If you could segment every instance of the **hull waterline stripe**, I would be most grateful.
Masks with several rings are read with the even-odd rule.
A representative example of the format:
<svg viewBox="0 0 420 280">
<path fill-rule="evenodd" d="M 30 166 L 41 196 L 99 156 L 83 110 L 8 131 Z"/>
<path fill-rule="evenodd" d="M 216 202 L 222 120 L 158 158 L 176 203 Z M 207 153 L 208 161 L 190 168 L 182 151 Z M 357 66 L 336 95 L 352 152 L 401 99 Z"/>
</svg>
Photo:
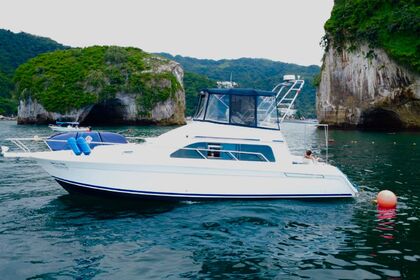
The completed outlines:
<svg viewBox="0 0 420 280">
<path fill-rule="evenodd" d="M 348 193 L 340 194 L 207 194 L 185 193 L 178 193 L 158 192 L 146 191 L 128 190 L 124 190 L 110 187 L 106 187 L 80 183 L 64 179 L 53 176 L 54 179 L 58 181 L 83 187 L 114 192 L 125 193 L 137 194 L 154 196 L 175 197 L 182 197 L 189 198 L 193 197 L 216 198 L 266 198 L 287 197 L 306 197 L 310 198 L 323 197 L 352 197 L 353 195 Z"/>
</svg>

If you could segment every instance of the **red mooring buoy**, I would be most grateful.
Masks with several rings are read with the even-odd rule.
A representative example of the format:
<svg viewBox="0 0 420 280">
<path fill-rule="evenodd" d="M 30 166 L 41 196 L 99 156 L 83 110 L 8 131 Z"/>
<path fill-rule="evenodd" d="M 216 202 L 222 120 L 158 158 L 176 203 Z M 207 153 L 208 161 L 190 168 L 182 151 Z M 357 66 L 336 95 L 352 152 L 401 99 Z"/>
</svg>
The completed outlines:
<svg viewBox="0 0 420 280">
<path fill-rule="evenodd" d="M 395 208 L 397 204 L 397 197 L 392 191 L 386 190 L 382 190 L 384 191 L 379 192 L 377 196 L 377 201 L 378 207 L 388 209 Z"/>
</svg>

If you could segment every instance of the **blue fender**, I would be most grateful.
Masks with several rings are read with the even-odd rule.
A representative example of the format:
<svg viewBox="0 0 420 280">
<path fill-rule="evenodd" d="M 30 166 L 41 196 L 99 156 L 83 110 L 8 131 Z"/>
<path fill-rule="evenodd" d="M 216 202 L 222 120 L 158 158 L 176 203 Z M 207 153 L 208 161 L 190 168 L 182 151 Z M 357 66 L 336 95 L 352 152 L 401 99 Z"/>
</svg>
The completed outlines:
<svg viewBox="0 0 420 280">
<path fill-rule="evenodd" d="M 73 137 L 71 137 L 67 139 L 67 142 L 71 149 L 74 153 L 77 156 L 81 155 L 82 152 L 79 147 L 75 138 Z"/>
<path fill-rule="evenodd" d="M 82 152 L 84 153 L 82 154 L 89 155 L 91 152 L 91 150 L 89 145 L 83 137 L 78 137 L 77 140 L 77 144 Z"/>
</svg>

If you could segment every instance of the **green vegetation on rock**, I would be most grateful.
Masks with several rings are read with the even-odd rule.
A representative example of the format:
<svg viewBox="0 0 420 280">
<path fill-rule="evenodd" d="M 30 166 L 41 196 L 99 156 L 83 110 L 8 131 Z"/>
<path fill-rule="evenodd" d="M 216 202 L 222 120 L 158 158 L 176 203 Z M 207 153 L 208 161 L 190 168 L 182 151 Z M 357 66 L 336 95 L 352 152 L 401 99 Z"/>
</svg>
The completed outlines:
<svg viewBox="0 0 420 280">
<path fill-rule="evenodd" d="M 182 88 L 181 84 L 177 80 L 173 74 L 168 72 L 163 73 L 151 73 L 141 74 L 136 81 L 134 87 L 139 89 L 142 94 L 137 96 L 137 104 L 141 109 L 139 114 L 146 116 L 150 114 L 156 103 L 167 100 L 168 98 L 172 97 L 175 92 Z"/>
<path fill-rule="evenodd" d="M 327 49 L 332 39 L 334 47 L 341 48 L 346 47 L 352 49 L 356 47 L 358 43 L 367 42 L 371 48 L 382 48 L 392 57 L 397 61 L 407 66 L 417 72 L 420 72 L 420 6 L 418 0 L 336 0 L 334 6 L 330 19 L 326 22 L 325 27 L 327 34 L 324 38 L 324 44 Z M 373 52 L 367 55 L 374 55 Z"/>
<path fill-rule="evenodd" d="M 198 101 L 198 95 L 201 90 L 208 88 L 213 88 L 217 86 L 215 81 L 210 79 L 205 76 L 194 73 L 189 72 L 185 72 L 184 77 L 185 96 L 186 100 L 186 107 L 185 116 L 193 116 L 195 112 Z"/>
<path fill-rule="evenodd" d="M 175 56 L 165 53 L 158 54 L 172 60 L 176 61 L 181 64 L 186 72 L 184 80 L 186 95 L 186 116 L 193 114 L 196 103 L 196 95 L 199 90 L 208 87 L 216 87 L 215 81 L 229 80 L 231 74 L 235 82 L 239 83 L 239 87 L 246 87 L 270 90 L 283 79 L 283 75 L 288 74 L 294 74 L 299 75 L 305 79 L 306 83 L 299 97 L 296 101 L 296 107 L 298 111 L 298 115 L 308 118 L 316 118 L 315 108 L 316 90 L 312 83 L 314 76 L 320 72 L 320 67 L 315 65 L 307 66 L 278 62 L 265 59 L 254 59 L 250 58 L 215 60 L 190 58 L 192 57 Z"/>
<path fill-rule="evenodd" d="M 12 97 L 12 93 L 14 86 L 12 79 L 16 68 L 21 64 L 41 53 L 68 48 L 50 39 L 42 37 L 36 36 L 21 32 L 22 33 L 14 33 L 8 30 L 0 29 L 0 114 L 10 115 L 12 114 L 16 114 L 18 101 Z"/>
<path fill-rule="evenodd" d="M 93 47 L 62 50 L 40 55 L 21 65 L 16 71 L 14 79 L 16 86 L 16 91 L 18 99 L 26 99 L 30 97 L 37 100 L 47 111 L 63 113 L 112 98 L 118 93 L 136 94 L 136 98 L 141 114 L 147 114 L 157 102 L 165 100 L 177 91 L 181 86 L 171 72 L 153 72 L 153 67 L 160 63 L 168 62 L 149 54 L 139 49 L 130 47 L 102 46 L 93 46 Z"/>
</svg>

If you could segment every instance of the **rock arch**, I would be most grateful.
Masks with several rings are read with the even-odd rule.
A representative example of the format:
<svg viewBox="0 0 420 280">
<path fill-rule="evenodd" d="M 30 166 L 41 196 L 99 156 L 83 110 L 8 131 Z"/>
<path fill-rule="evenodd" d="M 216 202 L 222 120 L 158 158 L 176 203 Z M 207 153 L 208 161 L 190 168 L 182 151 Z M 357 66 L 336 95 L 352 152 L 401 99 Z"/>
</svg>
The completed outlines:
<svg viewBox="0 0 420 280">
<path fill-rule="evenodd" d="M 404 129 L 404 124 L 397 113 L 391 110 L 388 110 L 384 108 L 373 108 L 363 112 L 361 118 L 360 127 L 363 129 L 383 131 L 395 131 Z"/>
<path fill-rule="evenodd" d="M 91 109 L 82 122 L 83 125 L 106 125 L 123 124 L 128 122 L 125 119 L 125 106 L 120 99 L 115 98 L 109 99 L 93 105 Z"/>
</svg>

